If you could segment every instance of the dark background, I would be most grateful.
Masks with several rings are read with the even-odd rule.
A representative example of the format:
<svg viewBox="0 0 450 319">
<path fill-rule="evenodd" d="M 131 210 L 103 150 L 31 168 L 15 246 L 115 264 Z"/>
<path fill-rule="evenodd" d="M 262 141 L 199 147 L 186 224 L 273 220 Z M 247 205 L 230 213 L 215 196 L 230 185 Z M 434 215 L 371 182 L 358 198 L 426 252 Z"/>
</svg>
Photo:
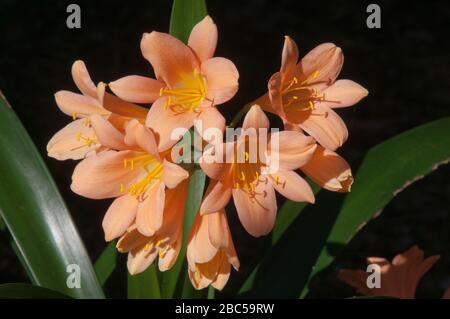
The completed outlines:
<svg viewBox="0 0 450 319">
<path fill-rule="evenodd" d="M 382 29 L 367 29 L 366 22 L 368 1 L 329 1 L 229 1 L 209 0 L 208 5 L 209 13 L 218 25 L 220 38 L 216 55 L 226 57 L 234 61 L 240 72 L 240 90 L 235 99 L 219 108 L 229 120 L 246 103 L 264 93 L 269 76 L 279 68 L 284 34 L 290 35 L 297 41 L 302 55 L 322 42 L 334 42 L 344 50 L 345 62 L 341 78 L 350 78 L 369 89 L 370 95 L 355 107 L 338 111 L 348 124 L 350 139 L 339 152 L 352 163 L 354 171 L 368 149 L 386 139 L 415 126 L 449 115 L 449 96 L 450 46 L 448 41 L 450 6 L 449 1 L 378 1 L 382 14 Z M 46 156 L 46 144 L 53 134 L 69 122 L 70 118 L 61 113 L 54 102 L 53 94 L 60 89 L 76 90 L 70 75 L 71 64 L 77 59 L 84 59 L 95 82 L 110 81 L 129 74 L 149 75 L 152 69 L 140 54 L 139 44 L 142 33 L 154 30 L 168 32 L 171 2 L 167 0 L 125 1 L 24 1 L 2 0 L 0 7 L 0 87 L 24 124 L 49 167 L 69 207 L 92 259 L 96 259 L 105 245 L 101 225 L 102 217 L 110 202 L 87 200 L 70 192 L 70 177 L 76 162 L 59 162 Z M 441 254 L 442 258 L 422 280 L 417 292 L 418 297 L 439 298 L 450 283 L 450 208 L 450 168 L 445 166 L 398 195 L 379 217 L 369 223 L 342 252 L 329 270 L 316 278 L 311 286 L 310 297 L 332 298 L 353 296 L 355 291 L 336 280 L 336 269 L 343 267 L 362 268 L 366 256 L 381 256 L 389 258 L 417 243 L 428 254 Z M 251 239 L 237 222 L 234 211 L 230 208 L 229 212 L 235 243 L 243 266 L 239 274 L 233 273 L 224 295 L 229 297 L 239 285 L 255 258 L 254 252 L 264 248 L 264 239 Z M 0 283 L 27 281 L 27 277 L 4 235 L 0 240 Z M 126 297 L 126 280 L 123 255 L 121 265 L 107 283 L 107 295 L 111 297 Z M 66 28 L 66 7 L 70 2 L 81 5 L 82 29 Z M 335 198 L 343 195 L 331 194 Z"/>
</svg>

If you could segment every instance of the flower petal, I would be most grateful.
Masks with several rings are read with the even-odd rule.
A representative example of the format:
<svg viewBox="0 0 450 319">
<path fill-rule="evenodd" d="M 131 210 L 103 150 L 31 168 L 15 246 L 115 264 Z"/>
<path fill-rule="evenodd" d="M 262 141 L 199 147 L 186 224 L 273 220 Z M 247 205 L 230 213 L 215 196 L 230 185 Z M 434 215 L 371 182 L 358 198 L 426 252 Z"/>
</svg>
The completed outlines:
<svg viewBox="0 0 450 319">
<path fill-rule="evenodd" d="M 233 98 L 238 90 L 238 85 L 239 73 L 234 64 L 230 60 L 220 57 L 216 57 L 204 61 L 201 66 L 201 74 L 205 76 L 207 85 L 207 98 L 215 105 L 219 105 L 224 103 Z"/>
<path fill-rule="evenodd" d="M 269 150 L 269 159 L 271 163 L 271 169 L 277 169 L 277 163 L 279 168 L 286 170 L 294 170 L 306 164 L 311 158 L 317 146 L 313 138 L 296 131 L 282 131 L 280 132 L 271 133 L 270 138 L 270 142 L 268 146 Z"/>
<path fill-rule="evenodd" d="M 144 246 L 149 240 L 149 238 L 139 233 L 137 229 L 135 224 L 131 225 L 127 230 L 121 237 L 118 241 L 116 247 L 119 252 L 123 253 L 138 249 L 140 247 Z"/>
<path fill-rule="evenodd" d="M 157 143 L 155 135 L 153 131 L 141 124 L 137 121 L 133 119 L 129 123 L 126 128 L 126 132 L 125 141 L 128 145 L 137 147 L 144 150 L 158 159 L 160 159 Z"/>
<path fill-rule="evenodd" d="M 163 214 L 165 198 L 165 185 L 162 183 L 155 183 L 145 194 L 145 198 L 143 202 L 139 204 L 138 211 L 137 209 L 136 224 L 137 228 L 140 233 L 146 236 L 153 236 L 156 231 L 161 227 L 163 219 Z"/>
<path fill-rule="evenodd" d="M 241 189 L 233 189 L 233 198 L 240 221 L 249 234 L 255 237 L 266 235 L 271 231 L 274 225 L 276 215 L 277 207 L 274 189 L 271 183 L 259 183 L 255 188 L 255 192 L 261 195 L 256 195 L 253 199 L 248 193 L 248 192 Z"/>
<path fill-rule="evenodd" d="M 146 125 L 154 130 L 158 135 L 159 139 L 158 144 L 158 148 L 160 151 L 164 151 L 176 144 L 181 137 L 176 134 L 178 129 L 181 131 L 190 129 L 193 126 L 194 122 L 198 115 L 197 113 L 193 112 L 176 113 L 169 108 L 166 108 L 166 98 L 159 98 L 152 106 L 147 116 Z"/>
<path fill-rule="evenodd" d="M 272 176 L 270 180 L 275 190 L 285 197 L 293 201 L 300 202 L 306 202 L 313 203 L 315 202 L 314 195 L 309 185 L 303 178 L 293 171 L 284 171 L 282 170 L 270 175 Z"/>
<path fill-rule="evenodd" d="M 350 165 L 343 158 L 334 152 L 323 148 L 321 145 L 316 150 L 313 156 L 309 162 L 301 168 L 303 172 L 311 178 L 314 182 L 328 190 L 339 192 L 349 192 L 353 181 Z"/>
<path fill-rule="evenodd" d="M 132 170 L 124 167 L 124 160 L 132 157 L 134 152 L 126 151 L 120 151 L 120 152 L 108 150 L 98 154 L 94 154 L 81 161 L 75 168 L 72 178 L 72 182 L 71 189 L 76 193 L 82 196 L 93 199 L 100 199 L 116 197 L 123 195 L 121 191 L 121 185 L 128 186 L 142 173 L 137 169 Z"/>
<path fill-rule="evenodd" d="M 319 103 L 322 105 L 325 105 L 331 108 L 339 108 L 351 106 L 357 103 L 362 99 L 367 96 L 369 92 L 363 87 L 354 81 L 342 79 L 337 81 L 323 92 L 325 96 L 325 101 Z"/>
<path fill-rule="evenodd" d="M 102 224 L 105 235 L 105 240 L 110 241 L 123 235 L 133 222 L 135 218 L 138 206 L 138 202 L 135 196 L 127 194 L 117 198 L 113 202 L 107 211 L 104 217 Z"/>
<path fill-rule="evenodd" d="M 268 129 L 270 125 L 267 117 L 260 107 L 257 105 L 253 105 L 248 112 L 245 117 L 243 122 L 242 129 L 245 130 L 252 128 L 256 129 L 263 128 Z"/>
<path fill-rule="evenodd" d="M 189 37 L 188 46 L 192 48 L 201 62 L 202 62 L 213 57 L 216 48 L 218 36 L 218 32 L 216 24 L 213 21 L 210 16 L 206 16 L 205 18 L 194 26 Z"/>
<path fill-rule="evenodd" d="M 215 213 L 209 214 L 208 217 L 208 227 L 209 239 L 212 245 L 218 249 L 227 249 L 229 245 L 233 245 L 225 211 L 223 208 Z"/>
<path fill-rule="evenodd" d="M 305 117 L 303 121 L 299 123 L 299 126 L 310 135 L 316 139 L 322 146 L 333 151 L 342 146 L 348 137 L 348 130 L 343 120 L 331 109 L 323 105 L 316 105 L 315 109 L 319 114 L 315 115 L 313 110 L 313 114 Z"/>
<path fill-rule="evenodd" d="M 165 185 L 169 188 L 173 188 L 177 186 L 181 182 L 189 177 L 189 173 L 179 165 L 172 163 L 164 159 L 163 164 L 164 166 L 162 179 Z"/>
<path fill-rule="evenodd" d="M 200 159 L 200 166 L 206 175 L 212 179 L 222 180 L 222 177 L 225 177 L 226 173 L 229 169 L 230 165 L 226 163 L 226 158 L 227 154 L 231 153 L 234 147 L 234 143 L 230 142 L 228 143 L 220 143 L 212 146 L 204 150 L 201 158 Z"/>
<path fill-rule="evenodd" d="M 223 133 L 225 130 L 226 123 L 225 119 L 219 111 L 214 107 L 203 109 L 198 119 L 194 122 L 196 130 L 205 141 L 212 144 L 218 143 L 223 141 Z"/>
<path fill-rule="evenodd" d="M 342 50 L 333 43 L 324 43 L 316 47 L 303 57 L 297 68 L 297 76 L 302 79 L 307 79 L 307 83 L 325 82 L 329 84 L 334 82 L 341 71 L 344 59 Z"/>
<path fill-rule="evenodd" d="M 298 47 L 294 40 L 292 40 L 289 36 L 285 36 L 284 46 L 282 53 L 282 60 L 280 72 L 284 79 L 288 79 L 292 78 L 293 74 L 294 74 L 299 57 Z"/>
<path fill-rule="evenodd" d="M 140 273 L 146 270 L 153 262 L 156 258 L 158 254 L 158 250 L 153 247 L 142 246 L 142 248 L 129 252 L 128 256 L 127 265 L 128 270 L 131 275 L 135 275 Z"/>
<path fill-rule="evenodd" d="M 77 118 L 81 118 L 86 117 L 93 114 L 108 115 L 110 113 L 104 109 L 96 99 L 92 97 L 79 94 L 68 91 L 58 91 L 55 95 L 55 99 L 58 106 L 62 112 L 72 117 Z"/>
<path fill-rule="evenodd" d="M 97 96 L 97 89 L 90 76 L 87 70 L 85 63 L 81 60 L 78 60 L 73 63 L 71 71 L 73 79 L 75 83 L 78 88 L 84 95 L 89 96 L 96 98 Z"/>
<path fill-rule="evenodd" d="M 228 262 L 226 258 L 222 258 L 222 260 L 219 266 L 216 277 L 212 283 L 211 284 L 215 289 L 219 290 L 219 291 L 223 289 L 228 281 L 229 277 L 230 277 L 231 267 L 230 263 Z"/>
<path fill-rule="evenodd" d="M 190 74 L 196 69 L 199 69 L 199 64 L 197 58 L 192 50 L 182 42 L 171 35 L 154 31 L 150 33 L 145 33 L 141 41 L 141 50 L 143 55 L 151 64 L 158 80 L 163 80 L 170 88 L 177 84 L 181 80 L 183 75 Z"/>
<path fill-rule="evenodd" d="M 283 78 L 281 72 L 277 72 L 270 77 L 268 84 L 268 94 L 275 114 L 279 115 L 284 121 L 286 116 L 283 105 L 283 93 L 282 95 Z"/>
<path fill-rule="evenodd" d="M 164 83 L 160 81 L 150 78 L 142 76 L 136 75 L 129 75 L 121 78 L 115 81 L 109 83 L 110 89 L 120 98 L 126 101 L 134 103 L 152 103 L 158 99 L 160 95 L 160 90 L 164 87 Z"/>
<path fill-rule="evenodd" d="M 87 138 L 91 139 L 96 136 L 93 128 L 86 124 L 86 119 L 79 119 L 70 123 L 65 127 L 56 133 L 50 140 L 47 145 L 48 156 L 52 157 L 58 160 L 65 160 L 69 159 L 76 160 L 82 159 L 88 155 L 89 153 L 94 151 L 101 146 L 97 143 L 88 143 Z"/>
<path fill-rule="evenodd" d="M 219 181 L 212 180 L 209 185 L 207 191 L 200 208 L 200 212 L 203 216 L 203 214 L 207 214 L 214 213 L 221 210 L 226 206 L 230 199 L 232 194 L 230 187 L 226 186 Z"/>
<path fill-rule="evenodd" d="M 101 145 L 111 149 L 120 150 L 126 150 L 130 148 L 124 143 L 124 135 L 120 132 L 108 121 L 99 115 L 95 114 L 90 117 L 90 121 L 95 132 L 96 137 Z"/>
<path fill-rule="evenodd" d="M 171 246 L 167 248 L 167 249 L 162 257 L 160 255 L 158 262 L 158 267 L 161 272 L 169 270 L 173 267 L 177 259 L 181 249 L 181 243 L 182 239 L 181 238 L 177 238 L 174 245 Z"/>
<path fill-rule="evenodd" d="M 209 215 L 203 216 L 197 214 L 192 228 L 190 238 L 188 244 L 187 249 L 189 253 L 189 258 L 192 262 L 199 263 L 205 263 L 211 261 L 215 256 L 218 252 L 218 248 L 215 247 L 211 242 L 209 238 L 208 221 Z"/>
</svg>

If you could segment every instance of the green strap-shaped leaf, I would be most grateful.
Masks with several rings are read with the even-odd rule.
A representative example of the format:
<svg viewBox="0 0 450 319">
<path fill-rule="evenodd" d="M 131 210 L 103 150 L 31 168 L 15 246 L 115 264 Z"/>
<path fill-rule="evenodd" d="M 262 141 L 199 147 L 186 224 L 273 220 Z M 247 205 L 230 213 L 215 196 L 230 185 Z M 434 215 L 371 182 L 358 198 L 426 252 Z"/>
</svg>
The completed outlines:
<svg viewBox="0 0 450 319">
<path fill-rule="evenodd" d="M 376 146 L 369 151 L 358 170 L 352 190 L 345 200 L 335 223 L 327 239 L 328 243 L 345 245 L 356 234 L 359 229 L 378 213 L 400 192 L 411 184 L 437 169 L 439 165 L 447 163 L 450 159 L 450 118 L 447 117 L 412 129 L 386 141 Z M 322 249 L 320 256 L 315 265 L 311 277 L 325 268 L 333 261 L 333 257 L 327 249 Z M 306 287 L 302 295 L 307 293 Z"/>
<path fill-rule="evenodd" d="M 103 298 L 104 296 L 95 274 L 89 257 L 64 202 L 45 165 L 29 136 L 14 112 L 4 98 L 0 95 L 0 213 L 14 241 L 21 260 L 25 264 L 33 282 L 41 286 L 78 298 Z M 68 278 L 67 265 L 75 264 L 79 266 L 81 288 L 69 288 L 67 284 Z M 71 274 L 76 277 L 78 273 Z"/>
<path fill-rule="evenodd" d="M 100 256 L 95 263 L 94 268 L 95 272 L 100 283 L 103 286 L 106 282 L 115 269 L 117 265 L 117 257 L 118 253 L 116 247 L 116 241 L 112 241 L 105 248 Z"/>
<path fill-rule="evenodd" d="M 174 0 L 173 2 L 170 25 L 170 34 L 176 37 L 185 43 L 187 43 L 190 33 L 195 24 L 202 20 L 207 14 L 207 10 L 205 0 Z"/>
<path fill-rule="evenodd" d="M 70 299 L 70 297 L 59 292 L 45 288 L 28 284 L 20 283 L 10 283 L 6 284 L 0 284 L 0 299 Z"/>
<path fill-rule="evenodd" d="M 128 299 L 160 299 L 161 295 L 158 277 L 155 261 L 147 270 L 142 273 L 135 275 L 130 275 L 128 272 Z"/>
</svg>

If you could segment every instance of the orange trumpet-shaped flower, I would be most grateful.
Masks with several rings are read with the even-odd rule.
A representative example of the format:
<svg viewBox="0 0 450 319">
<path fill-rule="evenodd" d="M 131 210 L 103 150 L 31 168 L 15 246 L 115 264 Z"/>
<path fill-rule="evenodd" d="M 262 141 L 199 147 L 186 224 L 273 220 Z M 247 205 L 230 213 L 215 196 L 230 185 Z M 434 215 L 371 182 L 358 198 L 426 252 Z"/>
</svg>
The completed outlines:
<svg viewBox="0 0 450 319">
<path fill-rule="evenodd" d="M 348 137 L 348 132 L 345 124 L 333 109 L 352 106 L 368 95 L 368 91 L 358 84 L 350 80 L 336 80 L 341 70 L 343 63 L 343 57 L 342 50 L 331 43 L 325 43 L 318 46 L 311 51 L 298 62 L 299 56 L 297 45 L 292 39 L 286 36 L 282 56 L 281 69 L 271 77 L 268 84 L 268 93 L 255 101 L 265 110 L 279 115 L 287 126 L 297 126 L 313 137 L 325 148 L 333 151 L 342 145 Z"/>
<path fill-rule="evenodd" d="M 200 209 L 201 214 L 213 213 L 221 210 L 228 202 L 232 196 L 241 222 L 247 231 L 252 235 L 256 237 L 268 234 L 274 225 L 277 208 L 275 190 L 287 198 L 300 202 L 305 201 L 314 203 L 314 196 L 309 186 L 303 178 L 293 171 L 306 164 L 310 159 L 316 148 L 316 144 L 313 138 L 306 136 L 299 132 L 291 131 L 276 132 L 268 135 L 270 142 L 265 145 L 267 154 L 266 158 L 251 153 L 260 153 L 261 149 L 260 141 L 267 136 L 260 135 L 259 129 L 269 129 L 269 120 L 259 106 L 254 105 L 245 117 L 241 134 L 236 141 L 220 144 L 214 149 L 224 149 L 227 156 L 231 153 L 233 155 L 230 161 L 225 161 L 208 150 L 204 153 L 200 164 L 205 173 L 214 180 L 210 191 L 205 197 Z M 259 142 L 257 148 L 252 151 L 250 146 L 255 141 Z M 272 140 L 278 142 L 278 147 L 272 148 Z M 248 132 L 257 131 L 257 136 L 249 136 Z M 274 166 L 273 160 L 277 158 L 278 165 Z M 244 152 L 245 156 L 241 156 Z"/>
<path fill-rule="evenodd" d="M 49 142 L 47 146 L 48 155 L 59 160 L 71 159 L 76 160 L 84 158 L 88 154 L 99 149 L 101 145 L 99 143 L 90 122 L 89 117 L 95 113 L 106 118 L 118 128 L 122 130 L 125 122 L 133 118 L 144 120 L 148 110 L 133 104 L 125 102 L 114 96 L 105 92 L 105 84 L 101 82 L 96 86 L 94 85 L 83 61 L 77 59 L 72 66 L 72 76 L 75 83 L 82 94 L 75 93 L 68 91 L 58 91 L 55 95 L 55 99 L 58 106 L 63 112 L 73 118 L 73 122 L 69 124 L 54 135 Z"/>
<path fill-rule="evenodd" d="M 159 257 L 158 264 L 160 271 L 165 271 L 171 268 L 175 263 L 181 249 L 184 213 L 189 181 L 184 180 L 174 188 L 167 190 L 165 200 L 162 225 L 152 236 L 144 236 L 138 229 L 136 225 L 131 226 L 121 237 L 117 244 L 117 249 L 121 252 L 128 253 L 128 259 L 127 266 L 130 274 L 137 274 L 146 270 L 158 256 Z"/>
<path fill-rule="evenodd" d="M 380 257 L 371 257 L 367 258 L 367 264 L 375 264 L 381 267 L 381 279 L 379 288 L 369 288 L 366 283 L 369 273 L 361 270 L 349 270 L 345 269 L 340 271 L 339 278 L 351 286 L 357 289 L 359 293 L 369 296 L 382 296 L 406 299 L 413 299 L 418 283 L 425 273 L 439 260 L 440 256 L 436 255 L 424 259 L 424 252 L 415 245 L 407 251 L 394 257 L 392 263 L 385 259 Z"/>
<path fill-rule="evenodd" d="M 108 210 L 103 221 L 103 226 L 105 233 L 105 239 L 109 241 L 122 235 L 135 219 L 138 231 L 145 236 L 151 236 L 162 226 L 163 218 L 165 191 L 166 187 L 173 188 L 189 176 L 188 172 L 170 161 L 166 154 L 159 151 L 153 132 L 135 120 L 130 121 L 126 128 L 125 134 L 119 131 L 109 122 L 98 115 L 91 116 L 91 122 L 100 144 L 108 149 L 88 157 L 77 165 L 73 174 L 71 187 L 74 192 L 85 197 L 94 199 L 113 198 L 117 197 Z"/>
<path fill-rule="evenodd" d="M 113 92 L 125 100 L 138 103 L 150 103 L 154 102 L 147 117 L 147 126 L 151 127 L 159 136 L 161 148 L 166 149 L 177 142 L 171 139 L 172 128 L 188 128 L 192 127 L 196 119 L 201 120 L 204 129 L 213 128 L 225 129 L 225 120 L 215 107 L 231 99 L 237 91 L 239 74 L 235 66 L 230 60 L 219 57 L 213 57 L 217 42 L 217 27 L 208 15 L 193 28 L 187 45 L 169 34 L 154 32 L 144 34 L 141 43 L 142 54 L 152 65 L 157 79 L 133 75 L 122 78 L 109 84 Z"/>
<path fill-rule="evenodd" d="M 197 214 L 192 227 L 187 247 L 188 273 L 193 286 L 197 289 L 203 289 L 210 285 L 221 291 L 229 279 L 232 265 L 237 271 L 240 265 L 233 243 L 225 212 L 222 208 L 220 211 L 205 215 Z"/>
</svg>

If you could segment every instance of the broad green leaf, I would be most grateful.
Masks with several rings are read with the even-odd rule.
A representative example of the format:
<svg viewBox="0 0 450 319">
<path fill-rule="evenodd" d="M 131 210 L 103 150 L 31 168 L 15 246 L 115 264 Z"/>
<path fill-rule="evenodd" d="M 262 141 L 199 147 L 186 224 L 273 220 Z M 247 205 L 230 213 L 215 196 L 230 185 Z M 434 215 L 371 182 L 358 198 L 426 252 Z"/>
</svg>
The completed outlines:
<svg viewBox="0 0 450 319">
<path fill-rule="evenodd" d="M 173 2 L 170 25 L 170 34 L 176 37 L 185 43 L 187 43 L 190 33 L 195 24 L 202 20 L 207 14 L 207 10 L 205 0 L 174 0 Z"/>
<path fill-rule="evenodd" d="M 383 209 L 397 194 L 416 181 L 437 169 L 439 165 L 447 163 L 450 159 L 450 118 L 448 117 L 415 128 L 394 137 L 376 146 L 369 151 L 358 170 L 352 190 L 345 200 L 335 223 L 327 239 L 327 243 L 339 244 L 344 245 L 375 215 L 381 213 Z M 325 268 L 333 261 L 333 257 L 326 248 L 322 250 L 312 272 L 311 277 Z M 306 287 L 303 296 L 308 291 Z"/>
<path fill-rule="evenodd" d="M 136 275 L 130 275 L 128 272 L 128 299 L 160 299 L 161 295 L 156 265 L 154 262 L 150 267 L 148 267 L 146 271 Z"/>
<path fill-rule="evenodd" d="M 106 247 L 100 256 L 95 263 L 94 268 L 96 274 L 99 281 L 101 285 L 104 285 L 116 267 L 117 265 L 117 256 L 116 241 L 111 241 Z"/>
<path fill-rule="evenodd" d="M 10 283 L 6 284 L 0 284 L 0 299 L 70 299 L 70 297 L 59 292 L 45 288 L 28 284 L 20 283 Z"/>
<path fill-rule="evenodd" d="M 25 264 L 32 281 L 38 285 L 78 298 L 105 298 L 95 274 L 91 262 L 80 237 L 63 200 L 44 163 L 29 136 L 14 112 L 1 94 L 0 96 L 0 214 L 13 238 L 21 260 Z M 77 289 L 70 289 L 66 283 L 70 274 L 66 271 L 68 265 L 77 264 L 80 270 L 81 288 Z"/>
<path fill-rule="evenodd" d="M 206 179 L 205 174 L 199 169 L 195 169 L 191 176 L 189 183 L 189 188 L 186 201 L 186 205 L 184 213 L 183 240 L 181 250 L 176 262 L 172 269 L 163 273 L 161 278 L 162 296 L 165 298 L 179 297 L 188 295 L 192 293 L 192 298 L 196 294 L 190 290 L 190 283 L 188 283 L 186 279 L 187 267 L 185 259 L 188 236 L 196 214 L 200 206 L 202 198 Z"/>
</svg>

